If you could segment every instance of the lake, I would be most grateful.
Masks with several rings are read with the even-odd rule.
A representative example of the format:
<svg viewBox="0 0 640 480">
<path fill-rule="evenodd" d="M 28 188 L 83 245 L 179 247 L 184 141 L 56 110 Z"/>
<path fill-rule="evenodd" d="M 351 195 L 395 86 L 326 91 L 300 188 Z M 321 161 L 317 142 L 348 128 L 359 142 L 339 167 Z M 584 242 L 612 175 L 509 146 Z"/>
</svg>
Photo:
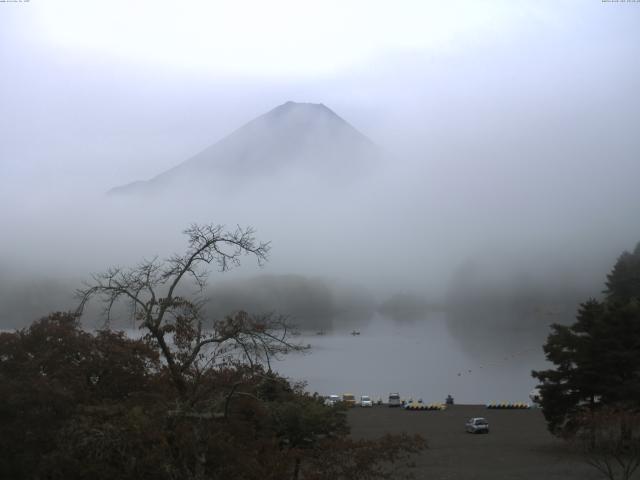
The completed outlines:
<svg viewBox="0 0 640 480">
<path fill-rule="evenodd" d="M 546 333 L 539 329 L 535 332 L 499 329 L 477 328 L 461 333 L 450 327 L 445 313 L 437 313 L 422 321 L 399 323 L 377 315 L 365 326 L 358 328 L 360 335 L 351 335 L 349 330 L 329 332 L 324 335 L 317 335 L 312 332 L 299 336 L 300 343 L 311 345 L 310 352 L 291 354 L 274 364 L 275 370 L 293 380 L 306 380 L 309 391 L 325 395 L 349 392 L 359 395 L 365 394 L 386 399 L 390 392 L 399 392 L 405 398 L 421 398 L 426 402 L 443 402 L 448 394 L 452 395 L 457 403 L 476 403 L 529 401 L 528 394 L 537 384 L 530 374 L 532 369 L 546 368 L 542 347 Z"/>
</svg>

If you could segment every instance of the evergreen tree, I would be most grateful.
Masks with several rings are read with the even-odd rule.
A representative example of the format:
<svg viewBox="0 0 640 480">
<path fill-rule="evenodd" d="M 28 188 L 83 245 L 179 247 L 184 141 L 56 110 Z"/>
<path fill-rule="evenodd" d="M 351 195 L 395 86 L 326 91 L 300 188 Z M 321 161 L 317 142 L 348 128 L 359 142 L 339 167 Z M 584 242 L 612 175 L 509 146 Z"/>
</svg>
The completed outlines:
<svg viewBox="0 0 640 480">
<path fill-rule="evenodd" d="M 546 358 L 555 365 L 553 369 L 531 372 L 541 383 L 540 387 L 543 411 L 550 430 L 557 434 L 573 432 L 579 425 L 585 410 L 592 411 L 604 406 L 636 410 L 640 407 L 640 243 L 632 253 L 626 252 L 621 255 L 607 279 L 606 299 L 601 302 L 591 299 L 580 305 L 575 323 L 569 326 L 554 324 L 544 347 Z"/>
<path fill-rule="evenodd" d="M 632 253 L 626 251 L 622 253 L 618 259 L 612 271 L 607 275 L 606 288 L 605 293 L 608 301 L 626 302 L 632 299 L 640 299 L 640 243 L 638 243 Z"/>
</svg>

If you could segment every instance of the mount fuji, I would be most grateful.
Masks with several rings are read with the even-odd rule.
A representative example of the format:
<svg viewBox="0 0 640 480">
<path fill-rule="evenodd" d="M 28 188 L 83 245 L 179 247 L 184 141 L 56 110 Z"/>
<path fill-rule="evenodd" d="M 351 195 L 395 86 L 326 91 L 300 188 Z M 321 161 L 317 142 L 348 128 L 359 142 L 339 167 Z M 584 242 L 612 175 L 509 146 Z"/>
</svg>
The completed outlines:
<svg viewBox="0 0 640 480">
<path fill-rule="evenodd" d="M 315 178 L 321 177 L 331 181 L 342 181 L 357 178 L 381 157 L 381 150 L 368 138 L 323 104 L 287 102 L 256 118 L 194 156 L 172 168 L 148 180 L 139 181 L 111 189 L 108 193 L 113 194 L 161 193 L 168 189 L 184 187 L 200 187 L 211 190 L 218 185 L 232 183 L 238 186 L 247 181 L 257 179 L 268 179 L 280 175 L 305 175 Z"/>
</svg>

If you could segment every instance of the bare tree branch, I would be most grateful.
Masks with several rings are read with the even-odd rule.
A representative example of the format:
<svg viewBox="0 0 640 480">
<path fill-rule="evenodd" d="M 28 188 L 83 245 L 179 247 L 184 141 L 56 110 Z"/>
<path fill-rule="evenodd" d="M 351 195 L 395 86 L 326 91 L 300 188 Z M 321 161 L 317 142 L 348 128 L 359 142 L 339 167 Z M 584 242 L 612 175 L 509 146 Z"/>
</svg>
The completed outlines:
<svg viewBox="0 0 640 480">
<path fill-rule="evenodd" d="M 623 408 L 607 407 L 602 407 L 596 411 L 586 412 L 579 420 L 579 427 L 570 439 L 582 452 L 587 463 L 596 469 L 610 480 L 615 480 L 619 478 L 623 480 L 630 480 L 640 465 L 640 412 Z"/>
<path fill-rule="evenodd" d="M 242 256 L 253 256 L 260 266 L 267 260 L 270 244 L 256 241 L 254 229 L 238 227 L 232 231 L 226 231 L 223 225 L 203 225 L 193 224 L 184 232 L 188 239 L 185 253 L 173 255 L 161 262 L 157 256 L 142 261 L 132 268 L 113 267 L 102 273 L 94 275 L 91 282 L 76 292 L 80 300 L 77 313 L 81 313 L 92 298 L 97 297 L 104 301 L 107 326 L 111 321 L 115 306 L 122 300 L 130 302 L 132 319 L 158 346 L 180 394 L 186 396 L 190 379 L 197 378 L 202 368 L 221 356 L 229 363 L 239 351 L 241 359 L 253 366 L 263 362 L 271 369 L 271 359 L 285 353 L 303 348 L 289 340 L 291 332 L 285 318 L 272 315 L 252 317 L 245 312 L 238 312 L 212 324 L 210 330 L 203 327 L 203 306 L 197 297 L 187 299 L 178 294 L 187 281 L 193 282 L 201 294 L 207 283 L 210 265 L 216 265 L 219 271 L 224 272 L 239 265 Z"/>
</svg>

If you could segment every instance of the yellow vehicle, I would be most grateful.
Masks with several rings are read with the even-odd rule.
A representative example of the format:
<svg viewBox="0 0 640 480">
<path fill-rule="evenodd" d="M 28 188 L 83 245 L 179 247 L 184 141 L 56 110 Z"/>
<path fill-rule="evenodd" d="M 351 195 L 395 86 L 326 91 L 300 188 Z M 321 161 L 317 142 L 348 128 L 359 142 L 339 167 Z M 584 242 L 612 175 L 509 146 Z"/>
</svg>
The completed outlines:
<svg viewBox="0 0 640 480">
<path fill-rule="evenodd" d="M 356 403 L 356 399 L 354 394 L 349 393 L 345 393 L 342 397 L 342 401 L 348 406 L 351 407 L 355 407 Z"/>
</svg>

